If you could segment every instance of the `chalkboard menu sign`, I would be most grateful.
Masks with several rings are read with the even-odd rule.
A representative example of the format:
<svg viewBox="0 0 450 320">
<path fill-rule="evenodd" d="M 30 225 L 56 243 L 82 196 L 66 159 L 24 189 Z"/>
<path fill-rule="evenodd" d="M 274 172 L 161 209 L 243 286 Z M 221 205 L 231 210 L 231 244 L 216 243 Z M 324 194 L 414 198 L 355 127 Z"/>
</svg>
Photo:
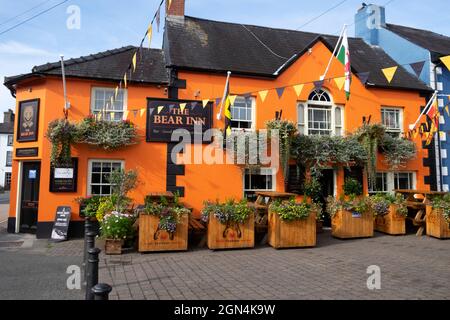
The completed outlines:
<svg viewBox="0 0 450 320">
<path fill-rule="evenodd" d="M 77 191 L 77 186 L 78 164 L 78 159 L 73 157 L 72 162 L 72 166 L 63 168 L 56 168 L 52 166 L 50 173 L 51 174 L 50 179 L 50 192 L 57 193 L 69 193 Z"/>
<path fill-rule="evenodd" d="M 68 232 L 69 225 L 71 217 L 71 207 L 67 207 L 63 206 L 57 208 L 57 211 L 55 219 L 54 225 L 51 236 L 51 239 L 57 241 L 65 241 L 67 240 Z"/>
</svg>

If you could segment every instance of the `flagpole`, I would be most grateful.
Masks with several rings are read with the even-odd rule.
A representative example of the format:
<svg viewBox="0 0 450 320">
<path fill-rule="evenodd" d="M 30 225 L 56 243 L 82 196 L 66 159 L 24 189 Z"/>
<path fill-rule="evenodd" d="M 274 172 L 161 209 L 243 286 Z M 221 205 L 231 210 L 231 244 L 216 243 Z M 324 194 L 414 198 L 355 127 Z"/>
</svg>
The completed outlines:
<svg viewBox="0 0 450 320">
<path fill-rule="evenodd" d="M 225 102 L 226 96 L 227 87 L 229 87 L 229 80 L 231 75 L 231 71 L 228 71 L 227 74 L 226 84 L 224 90 L 223 97 L 221 103 L 221 107 L 219 112 L 216 117 L 218 118 L 216 119 L 220 121 L 222 119 L 222 115 L 223 107 Z"/>
<path fill-rule="evenodd" d="M 343 37 L 344 33 L 347 28 L 347 24 L 344 24 L 344 26 L 342 30 L 335 48 L 331 56 L 327 67 L 324 74 L 320 77 L 320 79 L 322 82 L 325 78 L 328 72 L 332 62 L 333 58 L 337 52 L 338 49 L 341 41 Z"/>
<path fill-rule="evenodd" d="M 422 112 L 419 116 L 417 120 L 414 124 L 409 126 L 410 131 L 411 130 L 414 130 L 419 122 L 421 118 L 428 110 L 437 97 L 438 91 L 436 90 L 433 95 L 429 102 L 427 104 Z"/>
</svg>

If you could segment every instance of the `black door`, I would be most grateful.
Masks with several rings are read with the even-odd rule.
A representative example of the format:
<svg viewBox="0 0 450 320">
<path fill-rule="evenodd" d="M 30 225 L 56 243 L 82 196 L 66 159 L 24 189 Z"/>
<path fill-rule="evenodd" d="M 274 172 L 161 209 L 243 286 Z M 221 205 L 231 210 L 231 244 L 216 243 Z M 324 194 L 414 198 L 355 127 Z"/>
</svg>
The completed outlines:
<svg viewBox="0 0 450 320">
<path fill-rule="evenodd" d="M 323 225 L 329 227 L 331 227 L 331 220 L 329 216 L 326 212 L 326 201 L 329 196 L 334 196 L 334 170 L 323 170 L 322 172 L 322 176 L 320 180 L 321 186 L 321 195 L 323 207 L 324 217 Z"/>
<path fill-rule="evenodd" d="M 20 233 L 35 233 L 37 228 L 39 197 L 40 175 L 40 162 L 23 162 L 22 187 L 21 207 L 20 226 Z"/>
</svg>

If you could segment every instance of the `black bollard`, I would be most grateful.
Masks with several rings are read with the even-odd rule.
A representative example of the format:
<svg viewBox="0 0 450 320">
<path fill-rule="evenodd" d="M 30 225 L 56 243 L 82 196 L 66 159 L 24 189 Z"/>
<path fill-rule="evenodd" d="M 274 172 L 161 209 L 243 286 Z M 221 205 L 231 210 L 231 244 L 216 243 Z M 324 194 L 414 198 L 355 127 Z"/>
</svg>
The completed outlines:
<svg viewBox="0 0 450 320">
<path fill-rule="evenodd" d="M 91 231 L 86 234 L 86 260 L 84 269 L 85 271 L 85 281 L 87 281 L 88 265 L 88 254 L 89 250 L 94 248 L 95 246 L 95 241 L 96 233 Z"/>
<path fill-rule="evenodd" d="M 92 231 L 92 223 L 89 217 L 85 217 L 84 244 L 84 245 L 83 264 L 82 264 L 85 269 L 86 269 L 87 262 L 87 258 L 88 244 L 87 245 L 88 237 L 88 233 Z M 85 282 L 86 280 L 86 273 L 85 275 Z"/>
<path fill-rule="evenodd" d="M 112 287 L 107 284 L 105 284 L 101 283 L 103 284 L 98 284 L 92 288 L 92 291 L 94 295 L 94 300 L 100 300 L 98 301 L 105 300 L 103 301 L 109 300 L 109 294 L 111 293 L 112 289 Z"/>
<path fill-rule="evenodd" d="M 87 272 L 86 295 L 86 300 L 94 300 L 94 293 L 92 292 L 92 288 L 96 285 L 98 284 L 98 273 L 99 257 L 98 257 L 101 250 L 97 248 L 93 248 L 88 250 L 88 257 Z"/>
</svg>

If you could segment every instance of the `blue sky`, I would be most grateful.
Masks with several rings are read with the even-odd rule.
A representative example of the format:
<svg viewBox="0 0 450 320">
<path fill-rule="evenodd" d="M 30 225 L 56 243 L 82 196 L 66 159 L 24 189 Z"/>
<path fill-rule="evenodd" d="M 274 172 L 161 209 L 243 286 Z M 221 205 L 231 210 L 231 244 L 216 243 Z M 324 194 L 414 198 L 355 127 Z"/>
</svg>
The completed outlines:
<svg viewBox="0 0 450 320">
<path fill-rule="evenodd" d="M 58 60 L 61 53 L 67 58 L 76 57 L 127 45 L 137 45 L 142 37 L 158 5 L 161 0 L 130 0 L 126 1 L 106 0 L 70 0 L 62 5 L 0 36 L 0 78 L 3 82 L 3 77 L 29 72 L 33 66 Z M 296 29 L 342 0 L 313 1 L 309 0 L 186 0 L 186 15 L 224 21 L 236 22 L 291 29 Z M 450 1 L 446 0 L 420 0 L 394 0 L 386 6 L 387 22 L 431 30 L 443 34 L 450 34 Z M 62 1 L 60 0 L 0 0 L 0 33 L 10 27 Z M 361 4 L 362 0 L 349 0 L 301 30 L 332 34 L 338 33 L 344 23 L 353 24 L 354 15 Z M 69 30 L 66 26 L 66 22 L 69 17 L 67 10 L 70 5 L 77 5 L 81 11 L 81 28 L 77 30 Z M 15 103 L 8 90 L 2 85 L 0 89 L 0 112 L 12 107 Z M 161 47 L 163 25 L 159 34 L 155 32 L 153 47 Z M 40 4 L 41 6 L 7 23 L 4 22 Z M 372 2 L 383 5 L 389 0 L 380 0 Z"/>
</svg>

